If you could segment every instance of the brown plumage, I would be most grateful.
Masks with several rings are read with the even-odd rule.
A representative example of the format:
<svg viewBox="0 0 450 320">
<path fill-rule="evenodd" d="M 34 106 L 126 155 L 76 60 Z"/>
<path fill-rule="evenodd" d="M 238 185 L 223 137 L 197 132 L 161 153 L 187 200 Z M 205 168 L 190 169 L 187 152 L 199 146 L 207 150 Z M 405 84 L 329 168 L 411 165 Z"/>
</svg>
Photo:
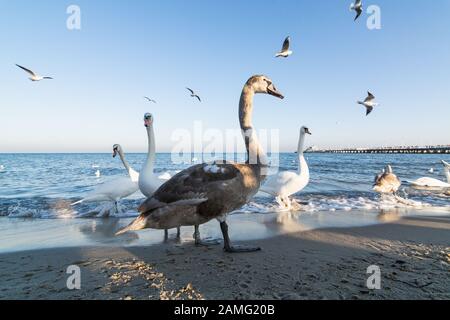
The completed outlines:
<svg viewBox="0 0 450 320">
<path fill-rule="evenodd" d="M 401 182 L 396 175 L 392 172 L 392 167 L 388 165 L 385 170 L 381 173 L 375 178 L 375 182 L 373 188 L 374 191 L 380 193 L 391 193 L 395 194 L 399 189 L 401 185 Z"/>
<path fill-rule="evenodd" d="M 228 227 L 225 220 L 227 214 L 242 207 L 258 192 L 264 173 L 266 157 L 259 143 L 252 125 L 253 98 L 255 93 L 269 94 L 280 98 L 284 98 L 273 85 L 271 80 L 264 76 L 253 76 L 248 80 L 243 89 L 239 105 L 239 118 L 247 150 L 248 160 L 246 164 L 241 164 L 226 162 L 196 165 L 179 173 L 159 188 L 152 197 L 145 201 L 139 208 L 140 216 L 130 225 L 118 233 L 148 228 L 161 229 L 168 229 L 180 226 L 196 226 L 196 243 L 201 243 L 198 232 L 198 226 L 214 219 L 219 219 L 225 243 L 225 250 L 229 252 L 246 252 L 258 250 L 260 248 L 236 247 L 231 246 L 228 234 Z"/>
</svg>

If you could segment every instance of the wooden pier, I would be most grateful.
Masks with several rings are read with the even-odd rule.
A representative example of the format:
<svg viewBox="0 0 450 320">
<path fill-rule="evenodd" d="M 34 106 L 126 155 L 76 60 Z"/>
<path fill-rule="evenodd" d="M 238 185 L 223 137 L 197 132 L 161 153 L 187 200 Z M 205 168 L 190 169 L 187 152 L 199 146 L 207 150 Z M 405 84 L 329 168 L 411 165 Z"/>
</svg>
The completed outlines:
<svg viewBox="0 0 450 320">
<path fill-rule="evenodd" d="M 310 148 L 305 152 L 312 153 L 325 153 L 348 154 L 450 154 L 450 144 L 445 146 L 431 146 L 421 147 L 417 146 L 411 147 L 392 147 L 370 148 L 353 148 L 331 149 L 320 149 Z"/>
</svg>

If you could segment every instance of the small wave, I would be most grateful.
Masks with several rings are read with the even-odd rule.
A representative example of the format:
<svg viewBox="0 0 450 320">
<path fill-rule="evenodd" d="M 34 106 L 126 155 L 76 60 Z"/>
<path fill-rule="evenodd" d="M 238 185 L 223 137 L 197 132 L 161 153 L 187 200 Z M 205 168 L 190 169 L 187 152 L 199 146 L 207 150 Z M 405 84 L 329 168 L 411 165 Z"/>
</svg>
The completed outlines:
<svg viewBox="0 0 450 320">
<path fill-rule="evenodd" d="M 326 211 L 333 212 L 359 210 L 385 210 L 399 208 L 407 208 L 441 210 L 450 211 L 449 196 L 445 194 L 424 193 L 414 192 L 402 195 L 405 201 L 400 201 L 392 196 L 381 196 L 374 193 L 345 191 L 345 192 L 314 193 L 314 192 L 295 195 L 292 199 L 299 203 L 302 212 L 317 212 Z M 13 199 L 0 199 L 0 215 L 12 218 L 70 219 L 83 218 L 103 218 L 107 217 L 128 218 L 138 216 L 137 209 L 144 199 L 143 195 L 138 192 L 131 197 L 121 201 L 119 205 L 119 212 L 117 213 L 113 203 L 84 203 L 74 206 L 70 205 L 80 199 L 45 198 L 44 197 Z M 285 210 L 280 209 L 274 198 L 258 193 L 254 200 L 231 214 L 257 214 L 280 213 Z"/>
</svg>

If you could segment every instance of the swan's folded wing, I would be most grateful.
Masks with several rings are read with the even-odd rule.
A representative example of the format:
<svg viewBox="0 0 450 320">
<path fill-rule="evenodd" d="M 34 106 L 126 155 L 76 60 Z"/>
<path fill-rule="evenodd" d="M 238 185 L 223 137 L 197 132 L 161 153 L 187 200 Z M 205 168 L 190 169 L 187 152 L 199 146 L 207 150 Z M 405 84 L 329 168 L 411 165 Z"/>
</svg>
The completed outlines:
<svg viewBox="0 0 450 320">
<path fill-rule="evenodd" d="M 154 193 L 153 197 L 144 202 L 138 210 L 142 213 L 148 212 L 168 205 L 172 205 L 181 201 L 188 202 L 195 205 L 202 203 L 210 199 L 220 193 L 232 192 L 232 189 L 237 186 L 237 179 L 240 175 L 240 171 L 232 164 L 200 164 L 187 169 L 177 174 L 164 184 Z"/>
</svg>

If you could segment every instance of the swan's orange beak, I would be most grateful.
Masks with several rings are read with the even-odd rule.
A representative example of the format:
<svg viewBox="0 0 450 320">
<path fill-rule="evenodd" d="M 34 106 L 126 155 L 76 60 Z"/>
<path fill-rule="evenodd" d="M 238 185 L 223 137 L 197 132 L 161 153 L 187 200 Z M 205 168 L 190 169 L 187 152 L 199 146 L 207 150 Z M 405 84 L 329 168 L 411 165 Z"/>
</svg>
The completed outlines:
<svg viewBox="0 0 450 320">
<path fill-rule="evenodd" d="M 284 99 L 284 95 L 276 89 L 274 85 L 272 84 L 270 84 L 267 89 L 268 94 L 269 94 L 278 98 L 283 99 Z"/>
</svg>

